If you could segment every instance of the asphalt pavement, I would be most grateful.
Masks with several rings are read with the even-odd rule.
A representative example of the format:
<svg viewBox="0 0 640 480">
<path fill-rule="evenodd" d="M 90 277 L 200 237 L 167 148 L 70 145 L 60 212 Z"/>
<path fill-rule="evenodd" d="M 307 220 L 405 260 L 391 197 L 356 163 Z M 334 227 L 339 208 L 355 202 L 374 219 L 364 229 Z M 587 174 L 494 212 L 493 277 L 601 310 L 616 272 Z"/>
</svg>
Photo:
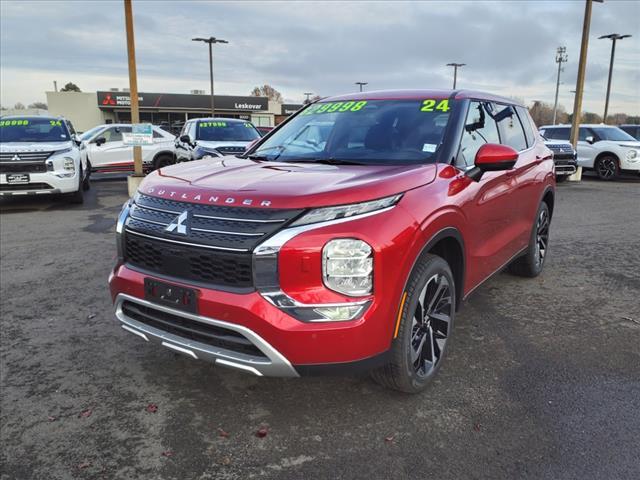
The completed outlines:
<svg viewBox="0 0 640 480">
<path fill-rule="evenodd" d="M 115 258 L 114 221 L 126 197 L 126 181 L 95 181 L 84 205 L 70 205 L 61 200 L 19 198 L 0 201 L 0 427 L 2 479 L 429 479 L 639 479 L 640 467 L 640 182 L 634 179 L 608 183 L 589 179 L 558 186 L 548 262 L 541 277 L 526 280 L 501 272 L 473 293 L 459 313 L 449 355 L 435 382 L 424 394 L 411 396 L 383 389 L 366 377 L 260 378 L 185 358 L 124 332 L 114 319 L 106 280 Z"/>
</svg>

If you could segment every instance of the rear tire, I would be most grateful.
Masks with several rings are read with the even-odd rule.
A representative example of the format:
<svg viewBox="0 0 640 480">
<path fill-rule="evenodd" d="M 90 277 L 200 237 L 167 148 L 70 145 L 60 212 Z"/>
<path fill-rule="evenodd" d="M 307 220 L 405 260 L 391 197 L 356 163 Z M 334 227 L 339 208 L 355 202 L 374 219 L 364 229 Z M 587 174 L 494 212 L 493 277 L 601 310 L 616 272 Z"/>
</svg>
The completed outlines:
<svg viewBox="0 0 640 480">
<path fill-rule="evenodd" d="M 87 191 L 90 190 L 90 186 L 91 166 L 89 162 L 87 162 L 87 173 L 82 183 L 82 187 L 83 191 Z"/>
<path fill-rule="evenodd" d="M 455 312 L 455 284 L 450 267 L 444 259 L 427 253 L 419 260 L 411 274 L 405 293 L 397 336 L 392 342 L 391 359 L 389 363 L 371 372 L 372 378 L 378 383 L 388 388 L 409 393 L 417 393 L 425 389 L 440 368 L 453 329 Z"/>
<path fill-rule="evenodd" d="M 509 271 L 515 275 L 532 278 L 538 276 L 542 271 L 548 252 L 549 230 L 551 217 L 549 208 L 546 202 L 543 201 L 539 206 L 533 226 L 529 244 L 524 254 L 512 262 L 509 266 Z"/>
<path fill-rule="evenodd" d="M 594 166 L 599 179 L 607 181 L 614 180 L 618 177 L 620 173 L 620 169 L 618 159 L 611 155 L 606 155 L 597 159 Z"/>
</svg>

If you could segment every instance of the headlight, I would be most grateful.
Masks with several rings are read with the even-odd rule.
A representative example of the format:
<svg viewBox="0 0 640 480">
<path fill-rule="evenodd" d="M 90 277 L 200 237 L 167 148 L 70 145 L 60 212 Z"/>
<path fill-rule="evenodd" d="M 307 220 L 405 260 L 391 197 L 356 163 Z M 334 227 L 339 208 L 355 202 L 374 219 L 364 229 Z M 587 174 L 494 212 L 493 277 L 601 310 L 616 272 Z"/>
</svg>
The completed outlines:
<svg viewBox="0 0 640 480">
<path fill-rule="evenodd" d="M 75 163 L 74 159 L 69 157 L 65 157 L 64 160 L 63 166 L 64 170 L 70 171 L 73 172 L 75 171 Z"/>
<path fill-rule="evenodd" d="M 325 207 L 312 210 L 299 219 L 292 223 L 292 226 L 297 226 L 337 219 L 346 218 L 376 211 L 395 205 L 403 195 L 396 195 L 362 203 L 338 206 L 334 207 Z"/>
<path fill-rule="evenodd" d="M 212 148 L 207 148 L 199 146 L 195 148 L 194 153 L 194 161 L 202 158 L 205 156 L 221 157 L 220 153 L 216 150 Z"/>
<path fill-rule="evenodd" d="M 633 159 L 637 157 L 638 155 L 638 151 L 636 150 L 629 150 L 626 154 L 626 158 L 629 159 Z"/>
<path fill-rule="evenodd" d="M 349 296 L 361 296 L 371 294 L 373 286 L 373 262 L 372 249 L 366 242 L 356 239 L 336 239 L 329 242 L 323 247 L 323 279 L 326 286 L 330 289 Z"/>
</svg>

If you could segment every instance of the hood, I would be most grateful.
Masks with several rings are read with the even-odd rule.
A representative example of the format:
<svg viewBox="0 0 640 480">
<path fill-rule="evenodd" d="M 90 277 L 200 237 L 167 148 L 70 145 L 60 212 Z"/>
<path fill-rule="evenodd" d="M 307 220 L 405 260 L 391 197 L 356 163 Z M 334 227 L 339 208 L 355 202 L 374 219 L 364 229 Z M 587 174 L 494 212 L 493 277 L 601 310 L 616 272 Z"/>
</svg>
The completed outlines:
<svg viewBox="0 0 640 480">
<path fill-rule="evenodd" d="M 73 142 L 69 141 L 62 142 L 12 142 L 0 143 L 0 152 L 14 152 L 18 153 L 23 152 L 48 152 L 66 149 L 71 147 Z"/>
<path fill-rule="evenodd" d="M 214 149 L 218 147 L 245 147 L 252 142 L 240 141 L 211 141 L 197 140 L 197 146 L 201 146 L 206 148 L 210 148 Z"/>
<path fill-rule="evenodd" d="M 138 190 L 142 193 L 163 198 L 193 203 L 270 208 L 305 208 L 355 203 L 384 197 L 403 192 L 433 182 L 437 169 L 437 164 L 396 166 L 383 165 L 369 166 L 279 162 L 262 162 L 228 156 L 212 161 L 206 160 L 183 163 L 160 169 L 147 176 Z"/>
</svg>

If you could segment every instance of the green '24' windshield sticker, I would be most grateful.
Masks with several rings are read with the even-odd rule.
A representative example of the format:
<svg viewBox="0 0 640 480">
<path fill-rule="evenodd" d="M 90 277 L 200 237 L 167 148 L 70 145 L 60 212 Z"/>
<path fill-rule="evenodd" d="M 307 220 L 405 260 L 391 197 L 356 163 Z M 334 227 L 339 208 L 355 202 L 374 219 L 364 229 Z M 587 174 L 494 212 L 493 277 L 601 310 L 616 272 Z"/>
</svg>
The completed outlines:
<svg viewBox="0 0 640 480">
<path fill-rule="evenodd" d="M 336 102 L 322 103 L 316 104 L 306 109 L 301 115 L 306 115 L 326 113 L 333 113 L 356 112 L 361 110 L 367 103 L 367 101 L 356 101 Z"/>
</svg>

